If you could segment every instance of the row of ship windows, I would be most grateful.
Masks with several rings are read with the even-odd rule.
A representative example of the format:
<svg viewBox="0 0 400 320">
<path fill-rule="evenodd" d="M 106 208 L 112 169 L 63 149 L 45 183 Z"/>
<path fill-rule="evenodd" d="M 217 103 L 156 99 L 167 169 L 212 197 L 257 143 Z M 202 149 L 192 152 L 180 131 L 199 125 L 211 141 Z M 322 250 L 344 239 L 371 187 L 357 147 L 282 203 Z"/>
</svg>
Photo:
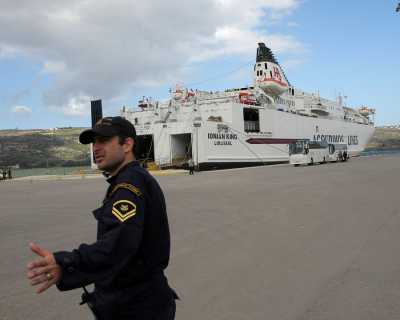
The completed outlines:
<svg viewBox="0 0 400 320">
<path fill-rule="evenodd" d="M 267 64 L 268 63 L 264 63 L 265 69 L 268 69 Z M 259 63 L 258 62 L 257 67 L 261 67 L 261 63 Z M 256 64 L 254 67 L 254 72 L 256 68 Z"/>
<path fill-rule="evenodd" d="M 295 102 L 290 100 L 286 100 L 279 97 L 277 97 L 276 101 L 281 104 L 283 104 L 293 107 L 295 106 Z"/>
<path fill-rule="evenodd" d="M 262 70 L 258 70 L 257 72 L 257 76 L 262 76 L 263 75 L 263 71 Z M 269 71 L 270 75 L 271 79 L 272 77 L 272 71 Z"/>
</svg>

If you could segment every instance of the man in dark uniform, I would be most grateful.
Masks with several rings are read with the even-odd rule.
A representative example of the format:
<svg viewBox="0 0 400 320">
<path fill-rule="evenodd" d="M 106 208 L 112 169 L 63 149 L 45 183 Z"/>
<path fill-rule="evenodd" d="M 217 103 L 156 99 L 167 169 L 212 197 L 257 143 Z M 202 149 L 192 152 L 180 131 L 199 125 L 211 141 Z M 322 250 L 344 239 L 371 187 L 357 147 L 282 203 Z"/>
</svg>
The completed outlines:
<svg viewBox="0 0 400 320">
<path fill-rule="evenodd" d="M 194 174 L 194 162 L 192 158 L 189 158 L 188 162 L 189 174 L 192 175 Z"/>
<path fill-rule="evenodd" d="M 343 157 L 343 161 L 347 161 L 348 159 L 347 150 L 344 150 L 343 152 L 342 159 Z"/>
<path fill-rule="evenodd" d="M 121 117 L 108 117 L 102 119 L 91 129 L 82 132 L 79 139 L 82 144 L 92 143 L 97 167 L 107 173 L 109 186 L 101 207 L 92 212 L 98 223 L 97 241 L 92 244 L 81 244 L 77 249 L 70 251 L 49 252 L 32 243 L 30 245 L 32 251 L 38 254 L 41 258 L 28 264 L 28 277 L 33 285 L 39 285 L 38 293 L 45 291 L 55 283 L 60 291 L 78 288 L 93 283 L 96 287 L 90 299 L 95 308 L 95 315 L 100 319 L 174 319 L 176 294 L 169 286 L 163 270 L 168 266 L 170 250 L 170 237 L 164 195 L 157 182 L 135 159 L 133 150 L 136 136 L 135 128 L 130 122 Z"/>
</svg>

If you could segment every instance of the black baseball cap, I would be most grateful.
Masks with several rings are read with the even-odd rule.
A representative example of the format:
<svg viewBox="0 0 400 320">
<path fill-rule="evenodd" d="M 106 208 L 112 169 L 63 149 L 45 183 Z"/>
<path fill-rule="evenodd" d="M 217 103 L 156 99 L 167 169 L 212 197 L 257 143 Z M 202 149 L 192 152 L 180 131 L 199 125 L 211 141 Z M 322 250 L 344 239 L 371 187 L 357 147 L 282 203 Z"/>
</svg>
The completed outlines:
<svg viewBox="0 0 400 320">
<path fill-rule="evenodd" d="M 101 119 L 97 122 L 93 128 L 84 131 L 80 134 L 79 139 L 80 143 L 84 144 L 88 144 L 93 143 L 96 136 L 105 137 L 122 136 L 136 138 L 136 131 L 132 123 L 124 118 L 119 116 L 114 117 L 105 117 Z"/>
</svg>

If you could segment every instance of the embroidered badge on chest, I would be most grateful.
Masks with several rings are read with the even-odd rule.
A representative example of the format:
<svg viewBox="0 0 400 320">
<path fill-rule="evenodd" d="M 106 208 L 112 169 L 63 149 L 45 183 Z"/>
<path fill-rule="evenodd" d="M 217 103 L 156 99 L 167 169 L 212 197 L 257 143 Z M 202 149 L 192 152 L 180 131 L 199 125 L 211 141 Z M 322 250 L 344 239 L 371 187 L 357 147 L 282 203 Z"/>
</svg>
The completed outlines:
<svg viewBox="0 0 400 320">
<path fill-rule="evenodd" d="M 119 200 L 113 204 L 112 210 L 112 214 L 118 218 L 122 223 L 136 214 L 136 206 L 133 202 L 126 200 Z"/>
</svg>

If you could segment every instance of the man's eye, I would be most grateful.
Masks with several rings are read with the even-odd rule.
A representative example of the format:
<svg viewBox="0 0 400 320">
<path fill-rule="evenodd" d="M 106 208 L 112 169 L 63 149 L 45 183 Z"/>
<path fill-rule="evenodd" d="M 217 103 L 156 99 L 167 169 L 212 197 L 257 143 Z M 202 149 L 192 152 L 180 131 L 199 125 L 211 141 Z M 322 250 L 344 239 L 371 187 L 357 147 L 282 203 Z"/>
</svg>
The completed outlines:
<svg viewBox="0 0 400 320">
<path fill-rule="evenodd" d="M 108 137 L 95 137 L 94 140 L 95 143 L 103 143 L 108 141 L 109 140 L 111 139 Z"/>
</svg>

